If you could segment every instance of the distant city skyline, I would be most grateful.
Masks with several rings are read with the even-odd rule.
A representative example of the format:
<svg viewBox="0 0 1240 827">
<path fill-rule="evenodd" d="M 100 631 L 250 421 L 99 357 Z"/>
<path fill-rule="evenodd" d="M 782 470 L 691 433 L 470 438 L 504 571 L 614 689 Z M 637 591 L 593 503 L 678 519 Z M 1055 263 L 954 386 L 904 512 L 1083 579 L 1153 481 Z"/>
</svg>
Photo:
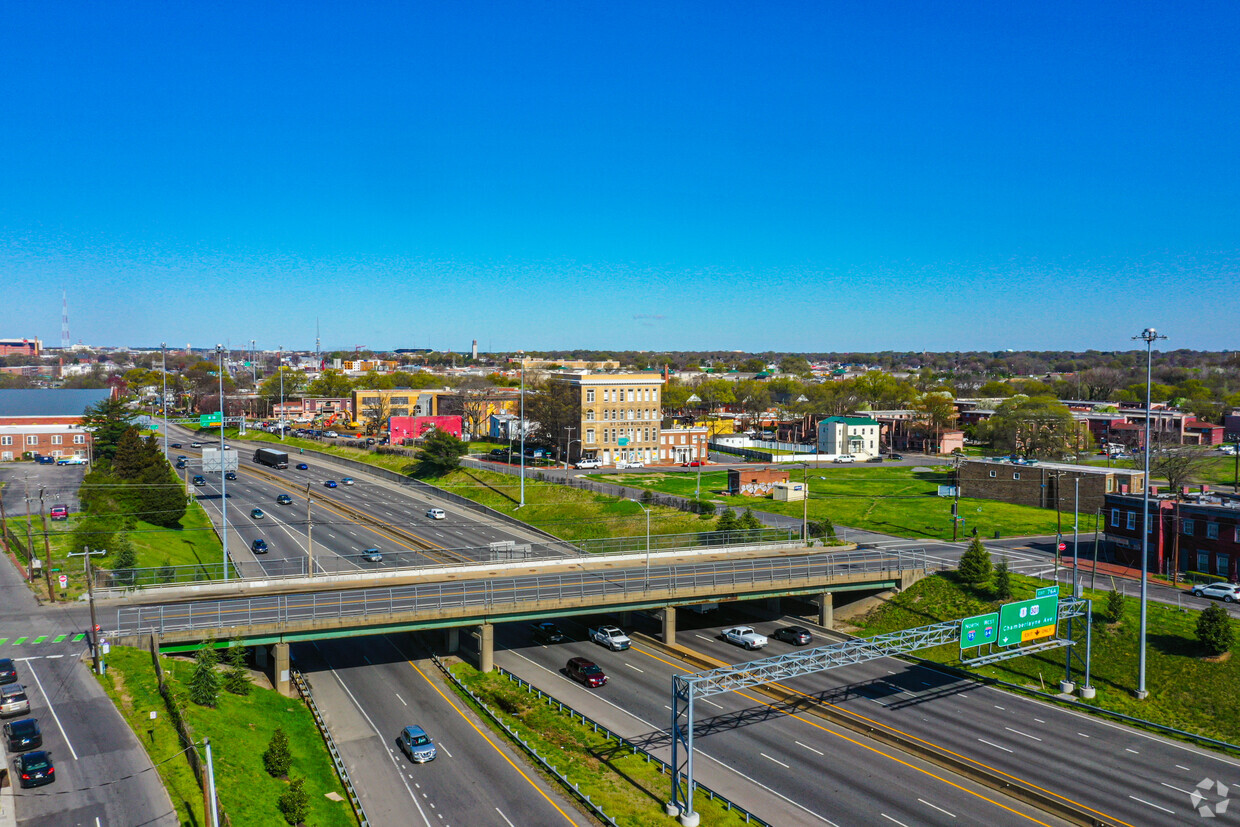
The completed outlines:
<svg viewBox="0 0 1240 827">
<path fill-rule="evenodd" d="M 559 2 L 529 7 L 412 4 L 188 7 L 139 2 L 120 7 L 15 5 L 0 36 L 7 119 L 0 137 L 0 274 L 10 299 L 0 311 L 0 334 L 60 344 L 61 290 L 66 290 L 72 341 L 124 345 L 164 341 L 313 350 L 317 318 L 324 349 L 427 347 L 442 351 L 568 350 L 725 350 L 798 352 L 1137 349 L 1131 337 L 1150 325 L 1169 335 L 1163 349 L 1234 349 L 1236 309 L 1227 294 L 1240 276 L 1240 74 L 1233 63 L 1240 21 L 1236 4 L 1097 6 L 1065 2 L 1009 7 L 972 1 L 939 8 L 863 2 L 771 5 L 676 3 L 654 7 L 589 7 Z"/>
</svg>

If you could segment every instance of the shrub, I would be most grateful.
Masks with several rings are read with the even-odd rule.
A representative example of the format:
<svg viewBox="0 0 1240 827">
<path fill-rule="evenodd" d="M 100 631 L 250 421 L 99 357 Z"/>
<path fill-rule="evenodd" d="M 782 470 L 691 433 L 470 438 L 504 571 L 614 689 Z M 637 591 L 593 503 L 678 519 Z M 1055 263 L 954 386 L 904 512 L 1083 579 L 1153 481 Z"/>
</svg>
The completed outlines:
<svg viewBox="0 0 1240 827">
<path fill-rule="evenodd" d="M 267 747 L 262 756 L 264 766 L 268 773 L 274 777 L 285 777 L 291 765 L 292 758 L 289 748 L 289 742 L 287 736 L 281 728 L 277 727 L 272 736 Z"/>
<path fill-rule="evenodd" d="M 226 691 L 238 695 L 248 695 L 251 689 L 250 678 L 246 662 L 246 649 L 235 640 L 228 650 L 227 655 L 228 667 L 224 675 L 223 684 Z"/>
<path fill-rule="evenodd" d="M 304 779 L 298 778 L 291 781 L 280 797 L 277 803 L 278 808 L 289 825 L 301 824 L 308 817 L 308 795 L 303 788 Z"/>
<path fill-rule="evenodd" d="M 995 595 L 998 600 L 1010 600 L 1013 596 L 1008 562 L 1005 558 L 995 565 Z"/>
<path fill-rule="evenodd" d="M 194 703 L 203 706 L 213 707 L 217 704 L 220 685 L 220 677 L 216 669 L 218 658 L 213 645 L 213 641 L 208 640 L 198 651 L 195 661 L 195 665 L 190 677 L 189 696 Z"/>
<path fill-rule="evenodd" d="M 1103 618 L 1110 623 L 1118 623 L 1122 618 L 1124 611 L 1124 600 L 1120 593 L 1113 589 L 1108 592 L 1105 607 L 1103 613 Z"/>
<path fill-rule="evenodd" d="M 1197 621 L 1196 632 L 1198 639 L 1209 655 L 1215 656 L 1220 655 L 1230 650 L 1234 642 L 1234 630 L 1230 617 L 1220 604 L 1212 604 L 1202 612 Z"/>
<path fill-rule="evenodd" d="M 973 586 L 979 586 L 987 582 L 991 578 L 992 566 L 990 555 L 980 540 L 981 539 L 974 537 L 959 562 L 958 571 L 959 578 L 963 583 Z"/>
</svg>

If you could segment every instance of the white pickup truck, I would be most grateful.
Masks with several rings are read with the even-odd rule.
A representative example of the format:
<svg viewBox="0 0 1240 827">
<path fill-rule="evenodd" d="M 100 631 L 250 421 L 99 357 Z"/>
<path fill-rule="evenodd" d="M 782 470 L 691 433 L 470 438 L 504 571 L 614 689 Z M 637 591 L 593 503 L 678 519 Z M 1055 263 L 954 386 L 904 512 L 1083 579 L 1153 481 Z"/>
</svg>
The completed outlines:
<svg viewBox="0 0 1240 827">
<path fill-rule="evenodd" d="M 752 627 L 744 626 L 728 628 L 722 632 L 722 637 L 729 642 L 747 649 L 754 650 L 767 646 L 768 638 L 756 632 Z"/>
<path fill-rule="evenodd" d="M 619 651 L 629 649 L 632 642 L 622 630 L 614 626 L 605 626 L 588 628 L 588 633 L 591 640 L 614 651 Z"/>
</svg>

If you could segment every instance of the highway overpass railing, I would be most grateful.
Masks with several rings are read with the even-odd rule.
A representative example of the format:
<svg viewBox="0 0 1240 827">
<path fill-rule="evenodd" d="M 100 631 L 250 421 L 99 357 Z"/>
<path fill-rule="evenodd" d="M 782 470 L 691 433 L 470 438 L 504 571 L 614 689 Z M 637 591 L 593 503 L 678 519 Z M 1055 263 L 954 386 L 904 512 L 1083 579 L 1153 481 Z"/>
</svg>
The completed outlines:
<svg viewBox="0 0 1240 827">
<path fill-rule="evenodd" d="M 227 598 L 118 608 L 114 635 L 191 632 L 222 637 L 237 634 L 240 627 L 308 630 L 340 626 L 346 619 L 365 619 L 365 626 L 425 619 L 480 617 L 555 606 L 578 608 L 639 603 L 655 594 L 662 600 L 721 594 L 738 594 L 821 585 L 828 590 L 832 581 L 859 580 L 894 581 L 907 574 L 927 571 L 927 555 L 920 550 L 863 550 L 805 555 L 729 559 L 655 566 L 647 573 L 637 561 L 625 569 L 583 570 L 328 591 Z"/>
</svg>

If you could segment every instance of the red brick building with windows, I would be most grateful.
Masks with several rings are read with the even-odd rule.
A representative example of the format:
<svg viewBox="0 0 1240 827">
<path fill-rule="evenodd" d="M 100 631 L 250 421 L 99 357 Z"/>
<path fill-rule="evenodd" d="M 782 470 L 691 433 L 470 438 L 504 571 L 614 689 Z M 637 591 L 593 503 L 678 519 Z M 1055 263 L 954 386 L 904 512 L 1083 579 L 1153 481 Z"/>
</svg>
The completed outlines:
<svg viewBox="0 0 1240 827">
<path fill-rule="evenodd" d="M 114 395 L 112 389 L 90 390 L 81 389 L 56 390 L 0 389 L 0 461 L 15 461 L 34 454 L 56 457 L 89 457 L 90 433 L 81 428 L 85 410 Z"/>
<path fill-rule="evenodd" d="M 42 353 L 42 343 L 38 338 L 30 339 L 0 338 L 0 356 L 17 355 L 23 355 L 38 358 Z"/>
<path fill-rule="evenodd" d="M 1192 571 L 1235 582 L 1240 581 L 1240 500 L 1198 496 L 1196 500 L 1178 502 L 1170 498 L 1152 496 L 1150 502 L 1150 525 L 1148 569 L 1152 572 L 1170 573 L 1173 561 L 1179 573 Z M 1114 561 L 1131 566 L 1140 566 L 1142 511 L 1142 497 L 1134 495 L 1108 495 L 1105 500 L 1106 538 Z"/>
</svg>

